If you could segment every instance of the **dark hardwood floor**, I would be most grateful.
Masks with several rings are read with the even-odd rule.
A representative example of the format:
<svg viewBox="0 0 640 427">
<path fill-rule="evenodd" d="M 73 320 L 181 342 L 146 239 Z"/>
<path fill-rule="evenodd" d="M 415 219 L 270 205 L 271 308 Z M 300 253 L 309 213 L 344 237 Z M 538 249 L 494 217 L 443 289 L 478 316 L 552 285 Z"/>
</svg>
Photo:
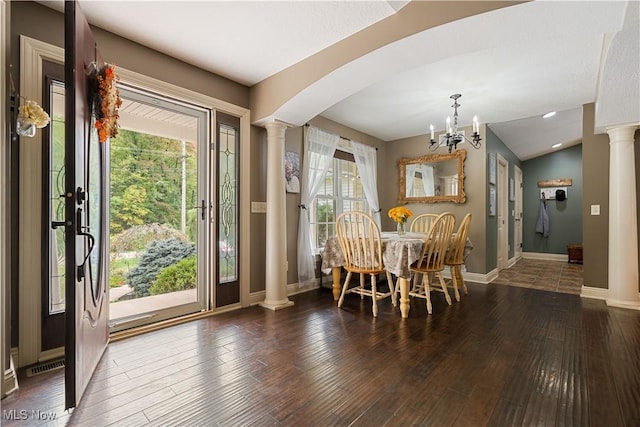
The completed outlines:
<svg viewBox="0 0 640 427">
<path fill-rule="evenodd" d="M 448 307 L 441 294 L 433 293 L 433 315 L 427 315 L 423 300 L 412 300 L 410 318 L 403 320 L 388 299 L 380 302 L 379 318 L 372 318 L 369 300 L 348 295 L 342 310 L 337 308 L 329 291 L 320 290 L 292 297 L 294 306 L 274 313 L 256 306 L 120 341 L 110 344 L 80 405 L 71 415 L 63 411 L 63 370 L 20 380 L 21 390 L 2 400 L 3 426 L 47 425 L 256 426 L 411 426 L 640 426 L 640 312 L 607 307 L 603 301 L 582 299 L 578 296 L 517 287 L 468 283 L 470 293 Z M 7 420 L 10 410 L 27 411 L 28 420 Z M 53 422 L 34 419 L 31 412 L 56 413 Z"/>
</svg>

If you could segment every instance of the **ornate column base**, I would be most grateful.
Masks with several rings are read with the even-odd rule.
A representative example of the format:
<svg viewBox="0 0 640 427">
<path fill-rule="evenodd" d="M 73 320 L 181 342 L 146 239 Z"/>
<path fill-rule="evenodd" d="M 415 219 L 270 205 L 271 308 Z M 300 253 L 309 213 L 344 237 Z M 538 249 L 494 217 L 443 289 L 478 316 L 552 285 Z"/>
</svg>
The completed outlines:
<svg viewBox="0 0 640 427">
<path fill-rule="evenodd" d="M 266 301 L 266 300 L 259 303 L 257 304 L 262 307 L 270 310 L 275 311 L 289 307 L 294 305 L 294 302 L 287 299 L 279 301 Z"/>
<path fill-rule="evenodd" d="M 639 296 L 637 301 L 629 301 L 625 300 L 625 301 L 611 299 L 607 299 L 606 302 L 607 306 L 615 307 L 620 308 L 631 309 L 636 310 L 640 310 L 640 296 Z"/>
</svg>

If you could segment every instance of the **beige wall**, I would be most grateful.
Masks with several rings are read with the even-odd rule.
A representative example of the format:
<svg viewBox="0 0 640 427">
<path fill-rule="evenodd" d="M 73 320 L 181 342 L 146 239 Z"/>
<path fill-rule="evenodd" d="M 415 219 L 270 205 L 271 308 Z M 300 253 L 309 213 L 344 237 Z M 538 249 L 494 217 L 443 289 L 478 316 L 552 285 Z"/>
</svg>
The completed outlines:
<svg viewBox="0 0 640 427">
<path fill-rule="evenodd" d="M 464 166 L 467 201 L 463 204 L 447 203 L 413 203 L 407 204 L 414 214 L 452 212 L 459 221 L 469 211 L 473 216 L 469 237 L 474 246 L 466 264 L 468 273 L 486 274 L 486 252 L 485 248 L 486 234 L 486 167 L 487 163 L 486 149 L 484 145 L 478 150 L 464 144 L 460 146 L 468 151 Z M 411 158 L 433 153 L 427 149 L 427 135 L 418 136 L 394 141 L 387 143 L 319 116 L 308 122 L 326 131 L 335 133 L 347 138 L 371 145 L 378 149 L 378 186 L 381 208 L 382 229 L 387 230 L 395 229 L 395 223 L 388 217 L 387 212 L 390 208 L 397 205 L 399 173 L 398 160 L 403 157 Z M 289 267 L 287 277 L 287 284 L 297 283 L 297 243 L 299 215 L 300 194 L 287 193 L 286 199 L 287 242 L 287 258 Z M 285 147 L 287 151 L 299 152 L 303 162 L 303 127 L 292 127 L 287 130 Z M 252 259 L 257 260 L 264 259 L 264 245 L 252 252 Z M 252 283 L 252 291 L 257 288 L 264 289 L 264 282 L 259 285 Z M 263 281 L 264 273 L 257 277 L 252 269 L 252 277 Z M 264 180 L 256 183 L 266 192 Z M 483 124 L 480 131 L 484 140 L 485 128 Z M 446 153 L 446 149 L 441 148 L 435 153 Z M 253 217 L 261 214 L 252 214 Z M 266 150 L 262 155 L 266 156 Z"/>
<path fill-rule="evenodd" d="M 130 70 L 243 107 L 249 108 L 249 88 L 173 58 L 98 28 L 92 27 L 98 47 L 105 61 Z M 14 82 L 20 76 L 16 66 L 19 62 L 19 38 L 20 34 L 60 47 L 64 47 L 64 18 L 62 14 L 34 2 L 12 2 L 12 34 L 11 38 L 12 50 L 12 62 L 15 71 Z"/>
<path fill-rule="evenodd" d="M 445 203 L 410 203 L 406 205 L 414 214 L 452 212 L 458 221 L 468 213 L 472 214 L 469 238 L 474 247 L 467 260 L 466 267 L 468 272 L 483 274 L 487 273 L 485 244 L 486 238 L 486 149 L 484 143 L 480 149 L 475 149 L 466 144 L 461 144 L 458 148 L 464 148 L 467 152 L 464 168 L 465 179 L 464 187 L 467 198 L 465 204 Z M 387 178 L 379 187 L 381 201 L 383 224 L 384 229 L 392 229 L 396 226 L 386 213 L 389 208 L 397 205 L 399 173 L 398 160 L 403 157 L 412 158 L 433 153 L 427 149 L 428 141 L 427 134 L 389 142 L 386 154 L 382 159 Z M 485 125 L 480 128 L 481 137 L 485 140 Z M 447 150 L 441 147 L 435 153 L 447 153 Z M 462 128 L 469 134 L 471 129 Z"/>
<path fill-rule="evenodd" d="M 266 202 L 267 150 L 267 138 L 266 129 L 251 125 L 251 202 Z M 265 272 L 266 268 L 265 261 L 266 256 L 265 252 L 266 246 L 266 213 L 251 213 L 251 255 L 250 278 L 251 276 L 250 289 L 251 293 L 265 290 Z M 251 208 L 240 206 L 241 211 L 242 210 Z"/>
<path fill-rule="evenodd" d="M 595 104 L 591 103 L 583 105 L 583 145 L 582 149 L 583 167 L 583 222 L 582 226 L 583 242 L 583 269 L 584 285 L 589 287 L 608 288 L 608 239 L 609 205 L 608 189 L 609 183 L 609 137 L 605 134 L 594 135 L 595 113 Z M 600 216 L 591 216 L 590 210 L 590 205 L 600 205 Z"/>
</svg>

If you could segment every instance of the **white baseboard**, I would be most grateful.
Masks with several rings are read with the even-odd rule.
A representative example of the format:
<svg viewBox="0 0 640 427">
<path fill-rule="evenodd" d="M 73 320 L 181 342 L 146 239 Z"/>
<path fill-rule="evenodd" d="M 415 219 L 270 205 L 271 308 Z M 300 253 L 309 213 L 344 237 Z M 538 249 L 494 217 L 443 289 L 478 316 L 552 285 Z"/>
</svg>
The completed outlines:
<svg viewBox="0 0 640 427">
<path fill-rule="evenodd" d="M 608 289 L 604 288 L 598 288 L 594 287 L 582 286 L 580 296 L 584 298 L 590 298 L 594 299 L 607 300 L 608 296 Z"/>
<path fill-rule="evenodd" d="M 266 291 L 257 291 L 259 292 L 250 293 L 250 304 L 251 306 L 259 304 L 259 303 L 264 301 L 266 297 Z"/>
<path fill-rule="evenodd" d="M 39 357 L 38 362 L 44 362 L 49 360 L 56 359 L 64 357 L 65 353 L 65 346 L 41 352 Z"/>
<path fill-rule="evenodd" d="M 566 254 L 539 253 L 523 252 L 523 258 L 528 259 L 546 260 L 568 262 L 568 255 Z"/>
<path fill-rule="evenodd" d="M 474 273 L 463 271 L 463 277 L 465 281 L 484 284 L 487 284 L 498 277 L 498 270 L 495 269 L 486 274 Z M 287 284 L 287 296 L 290 296 L 294 295 L 319 289 L 320 285 L 319 279 L 309 281 L 306 285 L 301 286 L 297 283 Z M 259 291 L 250 294 L 250 305 L 256 305 L 264 301 L 266 297 L 266 291 Z M 451 278 L 449 269 L 448 268 L 443 271 L 443 277 L 447 279 Z"/>
<path fill-rule="evenodd" d="M 507 268 L 513 267 L 512 266 L 516 263 L 518 259 L 517 257 L 513 257 L 508 260 Z"/>
<path fill-rule="evenodd" d="M 2 392 L 0 397 L 3 398 L 9 394 L 17 390 L 19 386 L 18 385 L 18 381 L 13 358 L 10 354 L 10 366 L 3 372 L 2 377 L 2 381 L 1 388 Z"/>
<path fill-rule="evenodd" d="M 319 289 L 320 285 L 319 279 L 316 279 L 309 281 L 302 285 L 298 283 L 288 284 L 287 287 L 287 295 L 289 296 L 306 292 Z"/>
<path fill-rule="evenodd" d="M 320 283 L 319 279 L 315 279 L 307 282 L 302 286 L 298 283 L 292 283 L 287 285 L 287 291 L 286 289 L 287 296 L 290 296 L 310 291 L 320 289 Z M 266 297 L 266 290 L 255 292 L 250 294 L 250 305 L 256 305 L 264 301 Z"/>
<path fill-rule="evenodd" d="M 465 281 L 477 283 L 488 284 L 497 277 L 497 270 L 492 271 L 486 274 L 468 272 L 463 270 L 463 278 Z M 443 278 L 450 279 L 451 277 L 450 270 L 446 267 L 442 274 Z"/>
<path fill-rule="evenodd" d="M 19 363 L 19 347 L 12 347 L 10 353 L 15 366 L 20 366 Z"/>
</svg>

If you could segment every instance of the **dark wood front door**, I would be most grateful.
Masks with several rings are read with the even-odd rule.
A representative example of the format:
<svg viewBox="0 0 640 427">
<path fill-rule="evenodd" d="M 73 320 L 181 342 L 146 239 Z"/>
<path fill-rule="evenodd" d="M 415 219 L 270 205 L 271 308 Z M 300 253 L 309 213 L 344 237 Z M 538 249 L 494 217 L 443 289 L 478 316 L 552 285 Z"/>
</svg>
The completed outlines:
<svg viewBox="0 0 640 427">
<path fill-rule="evenodd" d="M 65 408 L 76 407 L 106 347 L 108 340 L 108 316 L 107 277 L 104 265 L 108 236 L 105 222 L 106 202 L 106 144 L 100 143 L 92 121 L 92 83 L 96 70 L 102 65 L 93 36 L 85 18 L 76 2 L 66 1 L 65 6 L 65 77 L 66 87 L 65 110 L 65 168 L 66 172 L 65 189 L 65 250 L 67 255 L 65 264 L 66 326 L 65 353 Z"/>
</svg>

